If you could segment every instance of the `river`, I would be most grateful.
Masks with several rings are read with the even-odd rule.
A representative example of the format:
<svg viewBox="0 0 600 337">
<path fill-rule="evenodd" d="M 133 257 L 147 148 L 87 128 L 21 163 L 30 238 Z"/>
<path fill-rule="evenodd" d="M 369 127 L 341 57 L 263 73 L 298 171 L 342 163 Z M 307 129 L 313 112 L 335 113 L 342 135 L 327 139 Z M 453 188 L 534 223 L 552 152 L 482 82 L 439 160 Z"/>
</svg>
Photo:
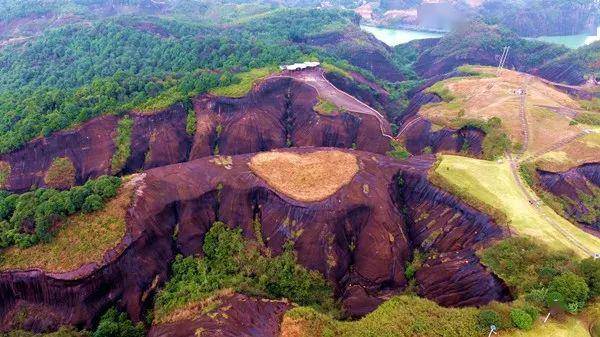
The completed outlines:
<svg viewBox="0 0 600 337">
<path fill-rule="evenodd" d="M 443 33 L 436 33 L 423 31 L 400 29 L 395 29 L 360 25 L 362 29 L 374 35 L 376 38 L 390 46 L 394 46 L 415 40 L 431 38 L 438 38 L 443 36 Z M 560 44 L 573 49 L 589 44 L 596 41 L 600 41 L 600 27 L 598 27 L 596 36 L 591 36 L 583 34 L 579 35 L 561 36 L 543 36 L 531 39 L 553 43 Z"/>
</svg>

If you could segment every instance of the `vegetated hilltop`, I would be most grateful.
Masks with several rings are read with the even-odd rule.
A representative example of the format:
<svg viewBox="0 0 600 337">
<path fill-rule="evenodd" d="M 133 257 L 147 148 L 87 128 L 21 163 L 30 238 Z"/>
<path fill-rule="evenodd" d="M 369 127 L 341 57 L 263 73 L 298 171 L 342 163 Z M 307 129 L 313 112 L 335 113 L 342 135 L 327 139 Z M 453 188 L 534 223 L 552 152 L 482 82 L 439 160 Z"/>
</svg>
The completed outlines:
<svg viewBox="0 0 600 337">
<path fill-rule="evenodd" d="M 0 193 L 0 331 L 18 329 L 72 336 L 89 335 L 71 327 L 93 329 L 93 336 L 288 335 L 321 335 L 480 336 L 493 324 L 511 335 L 519 328 L 536 334 L 547 328 L 537 322 L 541 313 L 554 306 L 564 323 L 549 327 L 582 329 L 583 317 L 594 317 L 600 288 L 597 261 L 585 258 L 599 241 L 558 216 L 535 206 L 519 186 L 513 161 L 496 162 L 456 157 L 410 156 L 384 116 L 401 123 L 399 108 L 410 91 L 416 97 L 407 109 L 416 113 L 426 100 L 455 113 L 452 106 L 467 102 L 458 83 L 480 84 L 493 79 L 485 68 L 464 67 L 445 76 L 470 76 L 440 83 L 426 90 L 438 78 L 430 79 L 419 88 L 409 64 L 419 56 L 413 51 L 394 52 L 358 29 L 354 14 L 332 10 L 252 8 L 230 3 L 175 17 L 167 11 L 176 3 L 202 6 L 202 2 L 172 2 L 155 17 L 121 16 L 51 29 L 23 44 L 7 46 L 0 51 L 1 76 L 0 184 L 16 193 Z M 458 131 L 446 126 L 441 133 L 449 151 L 499 157 L 510 140 L 503 123 L 493 118 L 472 122 Z M 571 98 L 535 81 L 530 95 L 538 94 L 534 103 L 576 109 Z M 279 71 L 278 64 L 319 60 L 322 67 L 301 72 Z M 510 75 L 496 86 L 512 91 L 523 75 Z M 427 154 L 425 143 L 437 144 L 436 136 L 418 137 L 409 138 Z M 214 15 L 217 27 L 181 21 L 196 16 L 200 22 Z M 579 123 L 594 123 L 594 100 Z M 232 8 L 248 14 L 236 22 L 224 12 Z M 594 169 L 576 171 L 591 182 L 597 175 Z M 433 48 L 436 41 L 425 41 L 423 48 Z M 588 319 L 594 330 L 599 322 Z M 534 159 L 540 153 L 526 152 Z"/>
<path fill-rule="evenodd" d="M 584 46 L 543 64 L 540 68 L 536 70 L 536 74 L 554 82 L 575 84 L 576 85 L 583 84 L 588 81 L 597 83 L 600 79 L 600 42 L 597 41 L 587 46 Z"/>
<path fill-rule="evenodd" d="M 356 48 L 363 53 L 373 50 L 372 55 L 380 55 L 375 68 L 368 59 L 351 59 L 349 54 L 338 51 L 337 47 L 315 48 L 308 44 L 293 42 L 299 35 L 308 40 L 312 34 L 349 29 L 366 36 L 353 28 L 352 14 L 330 10 L 278 10 L 268 15 L 224 29 L 204 28 L 170 19 L 161 20 L 157 19 L 123 18 L 101 20 L 88 25 L 73 25 L 50 31 L 20 47 L 4 47 L 0 54 L 0 62 L 6 70 L 0 76 L 0 109 L 2 113 L 0 144 L 0 151 L 5 152 L 16 149 L 28 140 L 81 123 L 102 114 L 119 114 L 132 109 L 148 110 L 165 108 L 178 101 L 185 102 L 190 97 L 214 87 L 236 81 L 232 74 L 253 68 L 297 62 L 311 58 L 329 59 L 336 64 L 346 58 L 366 73 L 376 70 L 397 74 L 396 66 L 387 54 L 379 54 L 383 44 L 373 40 Z M 129 42 L 123 45 L 123 38 Z"/>
<path fill-rule="evenodd" d="M 598 124 L 599 111 L 595 107 L 597 99 L 589 101 L 576 99 L 556 89 L 554 85 L 533 76 L 508 70 L 497 73 L 496 68 L 464 66 L 459 68 L 461 77 L 454 77 L 438 82 L 415 95 L 398 138 L 409 151 L 416 154 L 436 152 L 456 153 L 488 159 L 499 159 L 507 152 L 519 157 L 522 163 L 521 172 L 526 180 L 555 211 L 590 228 L 597 229 L 599 216 L 597 166 L 600 155 Z M 466 137 L 468 131 L 472 136 Z"/>
<path fill-rule="evenodd" d="M 414 64 L 415 71 L 420 75 L 426 78 L 446 73 L 463 64 L 476 64 L 497 66 L 504 47 L 511 46 L 506 63 L 506 68 L 527 72 L 567 52 L 568 48 L 552 44 L 536 41 L 523 39 L 509 30 L 495 25 L 488 25 L 480 21 L 473 21 L 468 23 L 462 24 L 430 46 L 425 47 Z"/>
</svg>

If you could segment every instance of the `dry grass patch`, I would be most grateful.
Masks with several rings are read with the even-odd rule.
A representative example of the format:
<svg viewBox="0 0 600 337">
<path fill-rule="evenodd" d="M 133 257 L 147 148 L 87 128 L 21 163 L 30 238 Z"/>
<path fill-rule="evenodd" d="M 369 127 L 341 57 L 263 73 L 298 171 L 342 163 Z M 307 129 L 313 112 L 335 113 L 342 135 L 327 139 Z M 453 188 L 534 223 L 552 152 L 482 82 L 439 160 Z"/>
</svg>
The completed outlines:
<svg viewBox="0 0 600 337">
<path fill-rule="evenodd" d="M 125 234 L 125 215 L 131 201 L 135 187 L 134 181 L 128 181 L 120 188 L 116 197 L 108 201 L 103 209 L 89 214 L 75 214 L 67 218 L 60 226 L 54 238 L 48 243 L 43 243 L 24 249 L 15 247 L 7 249 L 0 256 L 0 270 L 22 270 L 38 268 L 50 272 L 65 272 L 73 270 L 85 264 L 95 262 L 101 262 L 106 251 L 116 246 Z"/>
<path fill-rule="evenodd" d="M 54 159 L 52 163 L 48 169 L 44 178 L 46 185 L 52 188 L 61 189 L 66 189 L 70 188 L 75 185 L 75 178 L 76 170 L 71 160 L 67 157 L 59 157 Z"/>
<path fill-rule="evenodd" d="M 319 151 L 303 154 L 298 154 L 286 152 L 275 152 L 261 153 L 252 157 L 249 166 L 254 173 L 265 181 L 277 191 L 297 200 L 307 202 L 314 202 L 323 200 L 329 197 L 351 181 L 359 169 L 357 158 L 351 154 L 335 150 L 329 151 Z"/>
<path fill-rule="evenodd" d="M 421 108 L 419 114 L 437 124 L 453 128 L 459 127 L 460 120 L 487 120 L 495 116 L 502 120 L 502 128 L 509 136 L 512 142 L 524 144 L 520 114 L 521 101 L 518 90 L 526 83 L 526 111 L 529 123 L 530 135 L 528 152 L 536 153 L 547 148 L 553 144 L 581 132 L 584 128 L 579 125 L 570 125 L 570 119 L 566 116 L 548 109 L 577 111 L 581 110 L 579 103 L 566 94 L 559 91 L 532 76 L 514 71 L 504 70 L 499 77 L 481 76 L 452 78 L 436 83 L 437 91 L 445 93 L 446 98 L 444 102 L 433 104 L 429 104 Z M 495 73 L 495 68 L 472 66 L 472 70 L 485 75 Z"/>
<path fill-rule="evenodd" d="M 536 161 L 536 166 L 541 169 L 552 172 L 562 172 L 570 169 L 574 167 L 589 163 L 597 163 L 600 157 L 600 133 L 590 133 L 567 144 L 554 151 L 546 153 L 538 158 Z"/>
</svg>

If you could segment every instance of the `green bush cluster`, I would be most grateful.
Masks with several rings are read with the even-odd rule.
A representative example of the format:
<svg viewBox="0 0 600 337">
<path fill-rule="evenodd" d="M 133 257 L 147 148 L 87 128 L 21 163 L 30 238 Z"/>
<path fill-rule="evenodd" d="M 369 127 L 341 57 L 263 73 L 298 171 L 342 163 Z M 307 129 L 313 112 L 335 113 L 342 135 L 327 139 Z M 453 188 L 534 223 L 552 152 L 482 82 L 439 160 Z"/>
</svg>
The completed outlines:
<svg viewBox="0 0 600 337">
<path fill-rule="evenodd" d="M 575 313 L 583 309 L 589 299 L 598 296 L 600 273 L 600 262 L 590 258 L 580 261 L 571 252 L 556 252 L 527 238 L 514 237 L 506 239 L 484 250 L 481 254 L 481 261 L 497 275 L 504 280 L 516 296 L 523 296 L 528 305 L 522 309 L 531 315 L 537 317 L 536 308 L 557 306 L 569 312 Z"/>
<path fill-rule="evenodd" d="M 519 171 L 520 175 L 525 182 L 531 187 L 533 188 L 536 184 L 536 171 L 535 163 L 531 162 L 526 162 L 519 165 Z"/>
<path fill-rule="evenodd" d="M 514 325 L 518 328 L 522 330 L 529 330 L 532 328 L 534 320 L 528 313 L 521 309 L 515 308 L 516 309 L 512 309 L 510 313 L 510 317 Z"/>
<path fill-rule="evenodd" d="M 51 228 L 58 221 L 69 215 L 80 211 L 91 212 L 103 207 L 105 200 L 115 196 L 121 183 L 120 178 L 116 177 L 103 176 L 97 179 L 88 181 L 82 186 L 78 186 L 65 191 L 60 191 L 42 188 L 21 194 L 10 194 L 6 192 L 0 193 L 0 249 L 15 245 L 23 248 L 31 246 L 41 241 L 46 242 L 50 240 L 52 236 Z"/>
<path fill-rule="evenodd" d="M 115 174 L 119 173 L 125 166 L 127 161 L 131 154 L 131 136 L 133 125 L 133 120 L 128 116 L 126 116 L 118 122 L 117 131 L 117 135 L 115 139 L 115 151 L 111 160 L 111 172 Z"/>
<path fill-rule="evenodd" d="M 101 318 L 99 324 L 92 337 L 145 337 L 145 330 L 143 324 L 139 323 L 135 325 L 129 320 L 126 313 L 120 313 L 115 309 L 111 307 Z"/>
<path fill-rule="evenodd" d="M 397 159 L 404 159 L 409 158 L 410 154 L 403 144 L 399 141 L 394 139 L 390 141 L 390 145 L 392 148 L 392 150 L 387 152 L 386 154 L 391 157 Z"/>
<path fill-rule="evenodd" d="M 467 127 L 481 129 L 486 135 L 482 144 L 483 158 L 489 160 L 495 160 L 505 154 L 512 146 L 511 142 L 507 134 L 502 131 L 502 120 L 497 117 L 492 117 L 486 121 L 474 119 L 469 119 L 465 120 L 459 119 L 455 122 L 459 128 Z"/>
<path fill-rule="evenodd" d="M 286 244 L 282 253 L 277 256 L 267 256 L 261 253 L 255 244 L 244 239 L 240 229 L 231 229 L 221 222 L 215 222 L 207 234 L 203 246 L 204 258 L 178 256 L 172 266 L 173 276 L 157 297 L 155 307 L 155 318 L 159 320 L 174 310 L 190 303 L 208 298 L 217 290 L 226 288 L 252 295 L 271 298 L 287 298 L 302 305 L 317 306 L 325 310 L 335 310 L 331 285 L 317 272 L 308 270 L 297 264 L 296 257 L 291 244 Z"/>
<path fill-rule="evenodd" d="M 574 120 L 579 123 L 597 126 L 600 126 L 600 112 L 582 112 L 578 114 L 577 115 Z"/>
</svg>

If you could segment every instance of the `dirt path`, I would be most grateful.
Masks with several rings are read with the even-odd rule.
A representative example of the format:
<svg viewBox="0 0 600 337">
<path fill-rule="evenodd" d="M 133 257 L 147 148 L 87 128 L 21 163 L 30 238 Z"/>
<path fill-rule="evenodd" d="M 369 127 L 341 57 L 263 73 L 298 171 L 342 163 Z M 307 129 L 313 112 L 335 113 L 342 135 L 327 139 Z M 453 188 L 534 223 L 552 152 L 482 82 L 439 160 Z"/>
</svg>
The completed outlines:
<svg viewBox="0 0 600 337">
<path fill-rule="evenodd" d="M 523 147 L 517 158 L 513 158 L 509 155 L 510 166 L 513 177 L 519 188 L 526 197 L 531 205 L 538 211 L 539 215 L 568 240 L 573 245 L 589 255 L 593 255 L 593 252 L 586 248 L 581 242 L 565 229 L 556 221 L 550 217 L 542 207 L 543 201 L 532 191 L 525 185 L 519 173 L 519 164 L 524 160 L 520 157 L 527 151 L 529 144 L 529 124 L 527 118 L 526 100 L 527 94 L 527 85 L 532 76 L 527 76 L 524 81 L 520 94 L 520 105 L 519 114 L 523 137 Z M 531 158 L 525 159 L 532 159 L 561 147 L 582 136 L 588 133 L 587 130 L 579 134 L 562 140 L 554 144 L 549 148 Z"/>
<path fill-rule="evenodd" d="M 525 186 L 518 172 L 518 161 L 509 156 L 511 171 L 516 182 L 522 192 L 527 198 L 529 202 L 537 211 L 544 220 L 545 220 L 573 245 L 588 255 L 593 257 L 594 253 L 585 247 L 581 242 L 565 229 L 556 221 L 549 216 L 543 208 L 542 210 L 543 201 L 539 199 L 535 193 Z"/>
<path fill-rule="evenodd" d="M 422 118 L 422 117 L 417 115 L 417 116 L 408 122 L 406 123 L 404 123 L 403 127 L 398 134 L 397 133 L 396 139 L 400 139 L 401 135 L 407 130 L 413 126 L 411 125 L 413 125 L 423 119 Z"/>
<path fill-rule="evenodd" d="M 326 99 L 339 107 L 351 112 L 373 116 L 379 121 L 381 133 L 391 140 L 395 139 L 391 136 L 391 128 L 389 123 L 383 115 L 376 110 L 352 96 L 336 87 L 325 78 L 322 68 L 293 72 L 271 76 L 270 78 L 291 78 L 302 81 L 315 89 L 319 97 Z"/>
</svg>

